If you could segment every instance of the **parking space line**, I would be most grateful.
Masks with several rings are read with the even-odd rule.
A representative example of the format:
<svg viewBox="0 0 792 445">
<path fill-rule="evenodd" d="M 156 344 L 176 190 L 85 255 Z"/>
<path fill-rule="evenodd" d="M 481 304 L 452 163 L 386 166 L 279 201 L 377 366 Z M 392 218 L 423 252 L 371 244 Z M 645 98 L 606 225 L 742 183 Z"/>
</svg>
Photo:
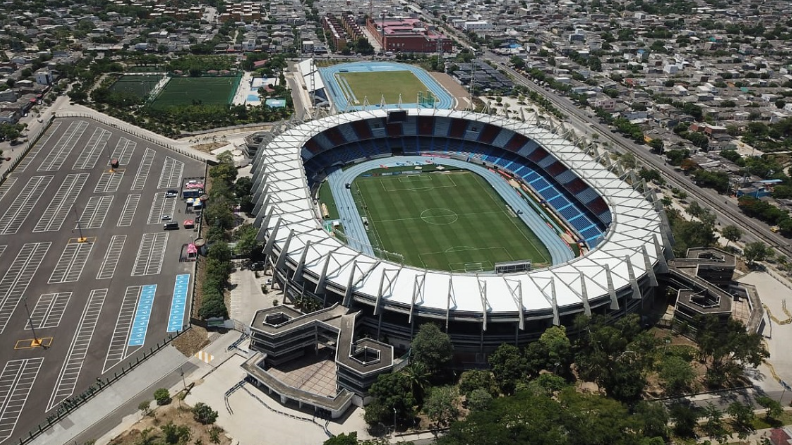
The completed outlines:
<svg viewBox="0 0 792 445">
<path fill-rule="evenodd" d="M 143 235 L 136 257 L 131 276 L 136 276 L 155 275 L 160 274 L 168 240 L 168 232 L 161 232 L 159 233 L 147 233 Z"/>
<path fill-rule="evenodd" d="M 88 203 L 84 209 L 79 221 L 80 228 L 93 229 L 101 228 L 114 198 L 111 194 L 107 196 L 94 196 L 90 197 Z"/>
<path fill-rule="evenodd" d="M 47 207 L 33 230 L 34 233 L 60 230 L 63 223 L 90 175 L 87 173 L 81 173 L 77 174 L 68 174 Z"/>
<path fill-rule="evenodd" d="M 103 260 L 99 271 L 96 277 L 97 280 L 102 279 L 109 279 L 113 277 L 117 266 L 120 259 L 127 236 L 125 235 L 114 235 L 111 240 Z"/>
<path fill-rule="evenodd" d="M 124 176 L 124 171 L 116 169 L 112 172 L 103 172 L 100 176 L 98 181 L 94 189 L 94 193 L 114 193 L 118 191 L 121 182 Z"/>
<path fill-rule="evenodd" d="M 13 172 L 19 173 L 26 171 L 27 168 L 32 162 L 45 145 L 46 146 L 50 139 L 56 132 L 61 125 L 61 121 L 57 121 L 52 123 L 32 149 L 28 153 L 17 165 Z"/>
<path fill-rule="evenodd" d="M 128 165 L 136 147 L 137 143 L 129 140 L 123 137 L 121 137 L 118 142 L 111 155 L 111 159 L 116 159 L 119 161 L 119 165 Z"/>
<path fill-rule="evenodd" d="M 117 224 L 118 227 L 128 227 L 132 225 L 133 219 L 139 202 L 141 198 L 141 195 L 137 194 L 128 195 L 125 203 Z"/>
<path fill-rule="evenodd" d="M 159 180 L 157 188 L 161 189 L 166 188 L 175 188 L 180 186 L 184 167 L 184 163 L 175 159 L 170 157 L 166 157 Z"/>
<path fill-rule="evenodd" d="M 93 289 L 90 294 L 65 360 L 58 377 L 47 407 L 45 411 L 49 411 L 74 393 L 82 366 L 85 358 L 107 294 L 109 289 Z"/>
<path fill-rule="evenodd" d="M 0 256 L 2 256 L 2 255 L 5 251 L 7 247 L 7 245 L 0 245 Z"/>
<path fill-rule="evenodd" d="M 16 234 L 21 226 L 52 180 L 53 176 L 33 176 L 28 181 L 21 191 L 16 197 L 0 219 L 0 234 L 6 235 L 11 234 Z"/>
<path fill-rule="evenodd" d="M 150 210 L 148 220 L 148 224 L 158 224 L 162 223 L 162 216 L 167 215 L 173 218 L 176 207 L 176 197 L 167 197 L 166 193 L 162 192 L 157 192 L 154 196 Z"/>
<path fill-rule="evenodd" d="M 146 181 L 149 175 L 150 171 L 156 152 L 150 148 L 146 148 L 143 158 L 139 166 L 136 176 L 135 176 L 131 190 L 138 191 L 143 190 Z"/>
<path fill-rule="evenodd" d="M 177 332 L 183 329 L 184 325 L 184 316 L 189 286 L 190 276 L 189 274 L 178 274 L 176 278 L 168 322 L 167 332 Z"/>
<path fill-rule="evenodd" d="M 103 374 L 123 360 L 127 355 L 127 342 L 130 332 L 138 298 L 140 294 L 141 286 L 128 286 L 126 290 L 121 306 L 108 349 L 102 372 Z"/>
<path fill-rule="evenodd" d="M 16 182 L 18 178 L 16 177 L 7 177 L 0 186 L 0 200 L 7 195 L 10 190 Z"/>
<path fill-rule="evenodd" d="M 38 168 L 38 171 L 58 171 L 61 167 L 88 126 L 88 122 L 84 121 L 77 121 L 72 123 L 66 131 L 61 137 Z"/>
<path fill-rule="evenodd" d="M 31 313 L 30 319 L 35 329 L 53 328 L 58 326 L 70 300 L 72 292 L 62 292 L 58 293 L 49 293 L 41 295 Z M 26 323 L 25 330 L 31 329 L 30 323 Z"/>
<path fill-rule="evenodd" d="M 8 361 L 0 374 L 0 442 L 7 440 L 12 434 L 23 409 L 30 394 L 31 390 L 41 368 L 44 358 L 34 358 Z"/>
<path fill-rule="evenodd" d="M 111 135 L 109 131 L 102 128 L 96 128 L 93 134 L 73 165 L 73 170 L 94 169 L 101 154 L 105 148 Z"/>
<path fill-rule="evenodd" d="M 142 286 L 129 337 L 128 346 L 143 346 L 145 339 L 151 314 L 153 303 L 156 294 L 157 284 L 152 285 L 146 285 Z"/>
<path fill-rule="evenodd" d="M 0 313 L 0 334 L 2 334 L 8 322 L 51 245 L 51 242 L 42 242 L 40 243 L 27 243 L 23 245 L 16 257 L 6 271 L 2 279 L 0 279 Z"/>
<path fill-rule="evenodd" d="M 94 245 L 92 241 L 82 243 L 70 243 L 66 245 L 48 281 L 48 284 L 53 284 L 78 281 Z"/>
</svg>

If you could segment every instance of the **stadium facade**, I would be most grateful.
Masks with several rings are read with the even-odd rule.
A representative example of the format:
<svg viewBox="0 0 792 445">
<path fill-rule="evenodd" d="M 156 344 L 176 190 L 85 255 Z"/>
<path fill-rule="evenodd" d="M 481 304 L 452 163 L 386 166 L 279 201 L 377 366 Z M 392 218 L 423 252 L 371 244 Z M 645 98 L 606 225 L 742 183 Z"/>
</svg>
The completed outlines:
<svg viewBox="0 0 792 445">
<path fill-rule="evenodd" d="M 521 345 L 536 339 L 546 328 L 555 325 L 570 325 L 578 314 L 608 314 L 618 317 L 651 304 L 659 275 L 668 272 L 667 258 L 671 257 L 667 226 L 660 204 L 651 192 L 643 192 L 624 181 L 621 170 L 604 155 L 576 146 L 546 127 L 493 116 L 453 110 L 412 109 L 400 111 L 370 110 L 341 114 L 282 128 L 266 138 L 253 161 L 256 224 L 276 284 L 284 290 L 285 299 L 314 298 L 327 308 L 355 315 L 353 337 L 369 336 L 399 350 L 407 350 L 418 326 L 429 321 L 438 324 L 451 336 L 459 364 L 484 363 L 486 354 L 504 342 Z M 344 244 L 324 230 L 315 191 L 330 170 L 349 163 L 401 154 L 456 158 L 496 170 L 531 189 L 560 218 L 567 221 L 570 232 L 586 253 L 571 260 L 542 269 L 510 274 L 478 273 L 451 273 L 421 269 L 381 259 Z M 254 344 L 272 340 L 259 325 L 267 314 L 258 314 L 252 326 Z M 300 324 L 278 313 L 284 326 Z M 270 348 L 270 357 L 277 356 L 277 350 Z"/>
</svg>

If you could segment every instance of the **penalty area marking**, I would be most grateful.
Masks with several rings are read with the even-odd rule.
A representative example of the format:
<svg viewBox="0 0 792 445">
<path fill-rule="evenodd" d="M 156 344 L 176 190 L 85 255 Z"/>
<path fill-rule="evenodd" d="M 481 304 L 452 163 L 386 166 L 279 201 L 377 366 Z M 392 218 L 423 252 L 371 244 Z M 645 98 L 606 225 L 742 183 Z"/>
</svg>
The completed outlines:
<svg viewBox="0 0 792 445">
<path fill-rule="evenodd" d="M 506 247 L 501 246 L 497 247 L 487 247 L 479 248 L 468 246 L 453 246 L 444 250 L 435 252 L 419 253 L 418 256 L 424 267 L 427 268 L 426 261 L 429 257 L 439 255 L 445 256 L 450 253 L 461 252 L 471 252 L 493 250 L 502 250 L 508 257 L 510 261 L 514 261 L 514 258 Z M 461 262 L 447 263 L 451 272 L 464 272 L 470 270 L 466 270 L 466 266 L 473 264 L 492 265 L 489 269 L 481 269 L 484 270 L 494 270 L 494 265 L 490 260 L 484 259 L 478 261 L 474 258 L 472 258 L 467 261 Z"/>
<path fill-rule="evenodd" d="M 453 188 L 458 187 L 451 176 L 444 176 L 451 182 L 450 185 L 434 185 L 434 179 L 430 172 L 426 174 L 417 174 L 403 175 L 398 178 L 398 183 L 405 185 L 405 188 L 387 187 L 382 179 L 379 180 L 384 191 L 389 193 L 393 192 L 410 191 L 426 191 L 447 188 Z M 427 183 L 427 178 L 429 183 L 432 183 L 433 185 L 421 185 Z M 411 185 L 416 184 L 415 187 Z"/>
</svg>

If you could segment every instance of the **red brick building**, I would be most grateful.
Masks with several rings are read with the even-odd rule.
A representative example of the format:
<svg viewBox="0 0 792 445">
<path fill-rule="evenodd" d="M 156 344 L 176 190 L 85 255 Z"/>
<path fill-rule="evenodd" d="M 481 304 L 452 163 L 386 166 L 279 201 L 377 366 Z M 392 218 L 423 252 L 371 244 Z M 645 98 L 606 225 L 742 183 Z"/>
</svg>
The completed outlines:
<svg viewBox="0 0 792 445">
<path fill-rule="evenodd" d="M 377 40 L 384 51 L 397 52 L 419 52 L 426 53 L 437 52 L 440 46 L 444 52 L 451 52 L 453 47 L 451 39 L 433 29 L 425 28 L 423 23 L 419 19 L 403 18 L 386 18 L 382 20 L 372 20 L 368 18 L 367 27 Z"/>
</svg>

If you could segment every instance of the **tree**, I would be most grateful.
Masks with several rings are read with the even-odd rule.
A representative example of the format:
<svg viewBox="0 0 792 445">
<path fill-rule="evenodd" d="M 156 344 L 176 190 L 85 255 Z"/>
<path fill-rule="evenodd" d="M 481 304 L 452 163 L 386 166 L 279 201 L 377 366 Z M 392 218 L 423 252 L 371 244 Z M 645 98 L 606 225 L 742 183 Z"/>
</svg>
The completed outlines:
<svg viewBox="0 0 792 445">
<path fill-rule="evenodd" d="M 547 349 L 547 368 L 557 373 L 561 370 L 566 369 L 571 363 L 573 358 L 571 342 L 566 334 L 566 328 L 563 326 L 552 326 L 544 331 L 540 337 L 539 342 Z"/>
<path fill-rule="evenodd" d="M 151 412 L 150 405 L 150 401 L 148 400 L 144 400 L 138 405 L 138 409 L 142 412 L 143 416 L 148 416 Z"/>
<path fill-rule="evenodd" d="M 188 426 L 184 425 L 177 426 L 171 421 L 160 427 L 165 437 L 165 443 L 170 445 L 185 444 L 190 440 L 191 434 L 190 428 Z"/>
<path fill-rule="evenodd" d="M 689 406 L 681 403 L 677 403 L 670 406 L 670 413 L 671 417 L 674 421 L 674 434 L 681 437 L 694 437 L 695 433 L 695 428 L 698 421 L 698 416 L 695 410 Z"/>
<path fill-rule="evenodd" d="M 771 248 L 760 241 L 757 241 L 746 244 L 744 250 L 743 248 L 743 253 L 745 257 L 751 265 L 758 261 L 763 261 L 772 257 L 774 252 Z"/>
<path fill-rule="evenodd" d="M 438 427 L 443 427 L 459 415 L 459 411 L 457 407 L 457 402 L 458 394 L 456 388 L 449 386 L 436 387 L 431 389 L 427 398 L 424 403 L 423 409 L 426 414 L 436 423 Z"/>
<path fill-rule="evenodd" d="M 755 418 L 755 415 L 751 406 L 737 401 L 731 403 L 727 409 L 727 414 L 731 415 L 731 422 L 733 429 L 737 432 L 739 439 L 744 440 L 753 430 L 753 422 Z"/>
<path fill-rule="evenodd" d="M 257 238 L 258 230 L 253 224 L 245 223 L 236 229 L 235 233 L 237 240 L 237 246 L 236 244 L 237 253 L 245 257 L 251 257 L 257 249 L 261 248 L 261 245 Z"/>
<path fill-rule="evenodd" d="M 323 445 L 358 445 L 357 432 L 352 432 L 348 433 L 343 433 L 339 435 L 333 437 L 323 442 Z"/>
<path fill-rule="evenodd" d="M 696 375 L 694 370 L 689 362 L 678 356 L 664 356 L 660 365 L 659 376 L 665 383 L 665 387 L 667 392 L 672 395 L 682 394 L 689 389 L 695 380 Z"/>
<path fill-rule="evenodd" d="M 414 361 L 421 362 L 425 365 L 427 370 L 430 374 L 434 374 L 443 368 L 451 359 L 453 355 L 453 346 L 447 333 L 443 333 L 435 323 L 427 323 L 420 326 L 419 330 L 412 342 L 412 356 Z"/>
<path fill-rule="evenodd" d="M 516 387 L 517 382 L 523 378 L 527 371 L 525 360 L 517 347 L 509 344 L 501 344 L 489 357 L 489 363 L 497 383 L 500 387 L 501 391 L 506 394 L 512 394 Z"/>
<path fill-rule="evenodd" d="M 218 415 L 217 411 L 215 411 L 209 406 L 199 401 L 192 409 L 193 416 L 195 421 L 205 425 L 212 424 L 216 421 Z"/>
<path fill-rule="evenodd" d="M 765 419 L 768 420 L 778 418 L 783 412 L 783 408 L 779 402 L 765 395 L 755 397 L 756 402 L 765 409 L 767 410 L 765 414 Z"/>
<path fill-rule="evenodd" d="M 726 225 L 721 231 L 722 236 L 727 240 L 727 247 L 729 242 L 735 242 L 740 240 L 743 234 L 742 230 L 734 225 Z"/>
<path fill-rule="evenodd" d="M 209 173 L 210 177 L 230 184 L 236 179 L 237 174 L 237 170 L 234 165 L 232 153 L 228 152 L 223 152 L 217 156 L 218 164 L 210 168 Z"/>
<path fill-rule="evenodd" d="M 223 431 L 222 428 L 216 426 L 212 426 L 209 430 L 209 435 L 210 441 L 214 444 L 220 444 L 221 440 L 220 437 L 220 433 Z M 198 445 L 197 442 L 196 445 Z"/>
<path fill-rule="evenodd" d="M 429 386 L 429 381 L 430 375 L 424 363 L 422 362 L 413 362 L 404 369 L 404 373 L 409 378 L 411 390 L 414 397 L 419 404 L 422 401 L 426 390 Z"/>
<path fill-rule="evenodd" d="M 466 397 L 467 406 L 473 411 L 480 410 L 484 410 L 488 408 L 492 402 L 493 396 L 486 390 L 481 388 L 477 388 L 470 392 Z"/>
<path fill-rule="evenodd" d="M 686 210 L 690 215 L 695 217 L 699 217 L 704 210 L 704 208 L 696 201 L 691 201 L 688 206 Z"/>
<path fill-rule="evenodd" d="M 497 396 L 498 392 L 498 388 L 493 376 L 492 372 L 485 370 L 468 370 L 461 374 L 459 382 L 459 389 L 462 394 L 468 396 L 475 390 L 483 390 L 493 396 Z"/>
<path fill-rule="evenodd" d="M 726 438 L 730 436 L 729 432 L 726 430 L 721 411 L 711 403 L 709 403 L 705 409 L 705 414 L 706 420 L 701 426 L 702 431 L 708 436 L 721 443 L 725 442 Z"/>
<path fill-rule="evenodd" d="M 389 425 L 393 422 L 394 410 L 397 422 L 412 422 L 416 402 L 413 396 L 409 376 L 403 373 L 389 373 L 379 375 L 376 382 L 369 388 L 369 393 L 374 399 L 367 407 L 364 419 L 370 425 L 381 423 Z"/>
<path fill-rule="evenodd" d="M 635 407 L 634 412 L 640 426 L 641 435 L 648 438 L 655 437 L 659 437 L 664 440 L 668 439 L 669 435 L 668 420 L 669 422 L 669 412 L 665 405 L 659 402 L 640 401 Z"/>
<path fill-rule="evenodd" d="M 707 365 L 707 381 L 712 386 L 719 387 L 729 380 L 741 375 L 743 365 L 759 366 L 769 355 L 766 347 L 762 341 L 761 334 L 747 332 L 742 322 L 732 319 L 722 322 L 715 317 L 700 317 L 697 321 L 700 327 L 696 337 L 699 348 L 699 356 Z"/>
<path fill-rule="evenodd" d="M 637 161 L 635 155 L 629 152 L 623 154 L 619 157 L 619 161 L 625 169 L 634 169 L 637 165 Z"/>
<path fill-rule="evenodd" d="M 153 395 L 156 402 L 158 406 L 166 405 L 171 402 L 171 398 L 168 389 L 164 388 L 160 388 L 155 391 Z"/>
<path fill-rule="evenodd" d="M 649 145 L 654 153 L 661 154 L 663 154 L 664 148 L 664 146 L 663 141 L 657 138 L 653 138 L 655 139 L 650 140 Z"/>
</svg>

